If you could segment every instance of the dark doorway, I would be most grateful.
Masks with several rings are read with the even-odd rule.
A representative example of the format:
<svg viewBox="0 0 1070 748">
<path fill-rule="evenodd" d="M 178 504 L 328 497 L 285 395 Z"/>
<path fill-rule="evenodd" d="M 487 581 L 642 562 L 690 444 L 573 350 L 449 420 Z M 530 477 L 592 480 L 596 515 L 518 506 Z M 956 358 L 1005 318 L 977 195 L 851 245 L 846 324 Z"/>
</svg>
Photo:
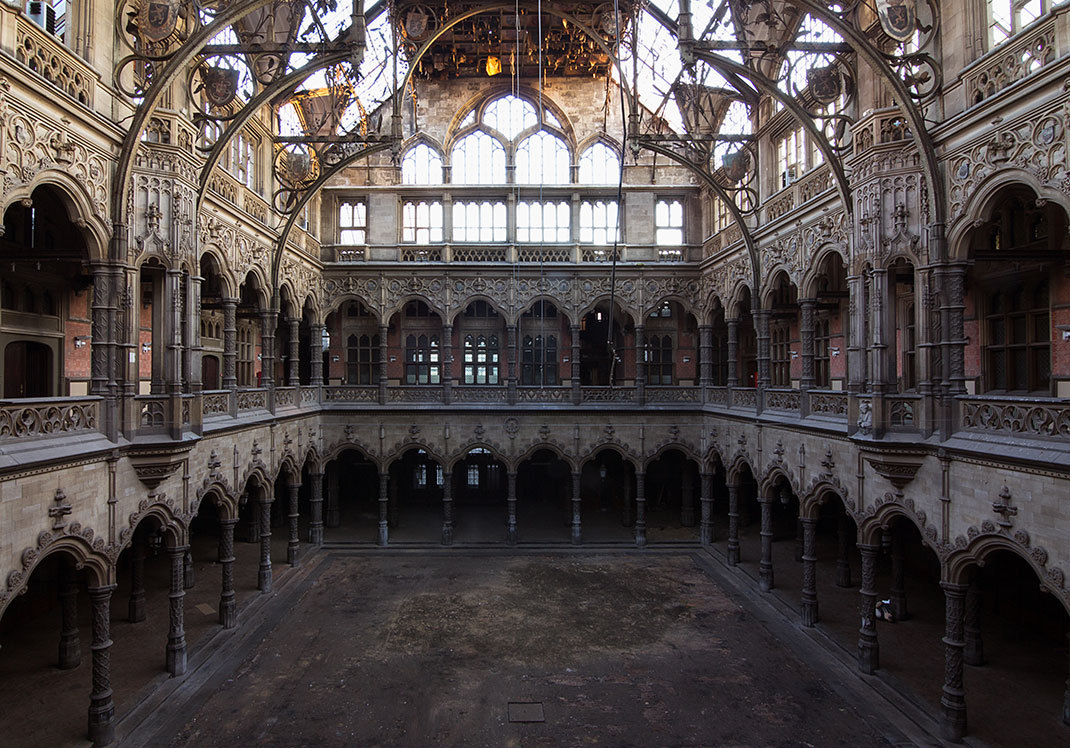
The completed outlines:
<svg viewBox="0 0 1070 748">
<path fill-rule="evenodd" d="M 4 398 L 30 398 L 51 397 L 53 393 L 52 380 L 52 350 L 45 344 L 33 341 L 16 341 L 8 344 L 5 350 L 4 375 Z"/>
</svg>

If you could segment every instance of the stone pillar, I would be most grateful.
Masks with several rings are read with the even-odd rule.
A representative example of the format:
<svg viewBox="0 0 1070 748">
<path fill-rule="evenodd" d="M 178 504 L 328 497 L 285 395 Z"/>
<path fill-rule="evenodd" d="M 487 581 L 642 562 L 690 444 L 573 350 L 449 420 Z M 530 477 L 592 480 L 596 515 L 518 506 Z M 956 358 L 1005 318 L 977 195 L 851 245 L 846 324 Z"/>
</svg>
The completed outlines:
<svg viewBox="0 0 1070 748">
<path fill-rule="evenodd" d="M 707 388 L 713 385 L 713 378 L 712 374 L 713 370 L 713 330 L 712 325 L 706 324 L 700 324 L 698 327 L 699 339 L 699 383 L 702 388 Z"/>
<path fill-rule="evenodd" d="M 891 558 L 891 582 L 890 595 L 891 605 L 894 617 L 897 622 L 910 619 L 905 588 L 905 553 L 902 530 L 892 529 Z"/>
<path fill-rule="evenodd" d="M 91 607 L 92 633 L 90 649 L 92 654 L 92 688 L 88 713 L 88 736 L 95 746 L 106 746 L 113 742 L 115 737 L 114 722 L 115 710 L 110 679 L 110 648 L 112 644 L 110 637 L 110 601 L 115 584 L 89 588 Z"/>
<path fill-rule="evenodd" d="M 757 346 L 758 388 L 767 388 L 771 385 L 770 370 L 770 310 L 760 308 L 755 315 Z"/>
<path fill-rule="evenodd" d="M 574 405 L 580 404 L 582 399 L 580 377 L 580 366 L 581 362 L 580 357 L 580 328 L 578 324 L 570 324 L 571 351 L 570 370 L 570 376 L 572 392 L 572 401 Z"/>
<path fill-rule="evenodd" d="M 78 667 L 81 661 L 80 638 L 78 626 L 77 603 L 78 589 L 75 571 L 71 563 L 65 562 L 60 565 L 59 572 L 59 599 L 61 614 L 61 625 L 58 656 L 58 667 L 65 670 Z"/>
<path fill-rule="evenodd" d="M 517 324 L 508 324 L 506 328 L 507 384 L 507 396 L 509 405 L 517 403 L 517 386 L 518 382 L 517 361 Z"/>
<path fill-rule="evenodd" d="M 813 627 L 818 621 L 818 602 L 816 586 L 816 541 L 817 519 L 808 517 L 802 519 L 804 543 L 804 550 L 802 558 L 803 570 L 802 603 L 802 626 Z"/>
<path fill-rule="evenodd" d="M 966 595 L 964 613 L 964 660 L 966 664 L 973 666 L 982 666 L 986 663 L 984 655 L 983 642 L 981 627 L 981 611 L 982 597 L 978 584 L 975 580 L 969 585 Z"/>
<path fill-rule="evenodd" d="M 849 392 L 856 393 L 861 392 L 867 376 L 867 364 L 865 356 L 866 341 L 865 336 L 866 315 L 868 314 L 864 276 L 860 274 L 847 277 L 850 298 L 849 309 L 850 309 L 849 324 L 846 337 L 847 351 L 847 387 Z"/>
<path fill-rule="evenodd" d="M 322 546 L 323 542 L 323 473 L 312 471 L 310 475 L 311 484 L 310 491 L 310 509 L 309 542 L 316 546 Z"/>
<path fill-rule="evenodd" d="M 300 318 L 291 318 L 287 320 L 289 331 L 288 357 L 287 368 L 287 386 L 298 386 L 300 383 L 299 373 L 300 329 Z M 300 403 L 300 398 L 297 398 L 296 402 Z"/>
<path fill-rule="evenodd" d="M 726 383 L 728 387 L 739 387 L 738 345 L 740 320 L 737 318 L 726 318 L 727 334 L 727 364 L 728 370 Z"/>
<path fill-rule="evenodd" d="M 322 337 L 323 338 L 324 325 L 316 324 L 312 324 L 310 332 L 310 386 L 322 386 L 324 382 Z"/>
<path fill-rule="evenodd" d="M 261 327 L 261 386 L 270 389 L 274 387 L 274 355 L 275 329 L 277 318 L 277 311 L 268 310 L 260 313 Z"/>
<path fill-rule="evenodd" d="M 872 351 L 871 369 L 871 385 L 875 394 L 890 391 L 892 374 L 894 370 L 892 358 L 894 354 L 894 340 L 889 342 L 890 328 L 892 317 L 888 310 L 889 301 L 888 271 L 883 268 L 873 268 L 870 272 L 872 295 L 870 331 L 871 335 L 870 343 Z"/>
<path fill-rule="evenodd" d="M 571 532 L 571 537 L 573 545 L 578 545 L 582 543 L 581 523 L 581 472 L 575 470 L 572 474 L 572 509 Z"/>
<path fill-rule="evenodd" d="M 187 647 L 184 628 L 184 559 L 189 546 L 177 546 L 168 550 L 171 564 L 171 573 L 169 597 L 169 629 L 166 650 L 166 669 L 173 676 L 180 676 L 186 672 L 187 662 Z"/>
<path fill-rule="evenodd" d="M 681 524 L 685 527 L 694 527 L 696 523 L 695 513 L 694 488 L 693 477 L 688 468 L 685 468 L 681 478 Z"/>
<path fill-rule="evenodd" d="M 441 537 L 441 541 L 443 545 L 451 545 L 453 541 L 453 524 L 452 501 L 452 471 L 444 472 L 443 489 L 443 521 Z"/>
<path fill-rule="evenodd" d="M 760 532 L 761 544 L 761 556 L 759 566 L 759 588 L 764 592 L 770 591 L 774 585 L 774 581 L 772 557 L 772 543 L 773 539 L 772 516 L 773 498 L 767 496 L 759 498 L 761 510 Z"/>
<path fill-rule="evenodd" d="M 128 603 L 128 622 L 133 623 L 143 622 L 146 618 L 146 610 L 144 580 L 144 563 L 145 551 L 143 534 L 135 533 L 130 550 L 131 566 L 131 585 Z"/>
<path fill-rule="evenodd" d="M 632 502 L 631 481 L 627 479 L 627 476 L 625 472 L 622 488 L 623 496 L 622 516 L 621 517 L 622 525 L 626 527 L 631 525 L 633 521 L 632 514 Z"/>
<path fill-rule="evenodd" d="M 728 499 L 728 514 L 727 562 L 731 565 L 737 565 L 740 560 L 739 525 L 739 484 L 730 480 L 727 485 Z"/>
<path fill-rule="evenodd" d="M 185 300 L 181 291 L 182 287 L 183 271 L 178 269 L 167 269 L 165 273 L 163 320 L 164 342 L 166 346 L 164 354 L 164 381 L 165 391 L 169 394 L 178 394 L 181 390 L 181 377 L 183 348 L 182 341 L 182 317 L 185 312 Z"/>
<path fill-rule="evenodd" d="M 223 342 L 224 348 L 223 357 L 222 388 L 232 390 L 237 387 L 236 368 L 237 346 L 237 318 L 236 314 L 238 299 L 230 298 L 223 298 L 222 302 L 223 320 Z"/>
<path fill-rule="evenodd" d="M 454 358 L 453 340 L 453 326 L 445 323 L 442 327 L 442 356 L 443 360 L 442 369 L 442 377 L 443 403 L 450 404 L 452 396 L 451 393 L 454 375 L 452 366 Z"/>
<path fill-rule="evenodd" d="M 636 510 L 635 533 L 636 545 L 641 547 L 645 546 L 647 541 L 646 534 L 646 512 L 645 489 L 645 473 L 636 470 Z"/>
<path fill-rule="evenodd" d="M 858 663 L 860 671 L 865 674 L 873 674 L 879 666 L 879 647 L 876 623 L 875 608 L 877 599 L 876 582 L 877 562 L 880 546 L 873 544 L 859 544 L 861 559 L 860 613 L 861 625 L 859 630 L 858 653 Z"/>
<path fill-rule="evenodd" d="M 380 546 L 387 546 L 389 538 L 388 518 L 389 514 L 389 472 L 380 470 L 379 475 L 379 486 L 378 503 L 379 511 L 377 544 Z"/>
<path fill-rule="evenodd" d="M 645 333 L 645 328 L 642 324 L 634 326 L 635 351 L 636 371 L 635 380 L 637 400 L 640 405 L 645 403 L 645 389 L 647 378 L 647 351 Z"/>
<path fill-rule="evenodd" d="M 218 559 L 222 574 L 221 591 L 219 607 L 219 622 L 226 629 L 234 628 L 236 624 L 236 604 L 233 577 L 234 547 L 234 528 L 237 523 L 237 518 L 220 518 L 220 535 L 218 547 Z"/>
<path fill-rule="evenodd" d="M 713 477 L 711 473 L 705 471 L 700 474 L 700 504 L 701 508 L 700 519 L 700 530 L 699 537 L 701 545 L 708 545 L 713 542 L 712 503 L 712 493 Z"/>
<path fill-rule="evenodd" d="M 948 313 L 947 337 L 949 349 L 949 367 L 944 369 L 949 373 L 950 395 L 961 395 L 966 393 L 964 360 L 966 343 L 964 324 L 966 265 L 956 264 L 948 267 L 944 273 L 946 306 Z"/>
<path fill-rule="evenodd" d="M 794 554 L 794 560 L 801 563 L 804 555 L 804 534 L 802 518 L 801 515 L 797 517 L 796 524 L 795 549 Z"/>
<path fill-rule="evenodd" d="M 944 680 L 941 701 L 942 710 L 941 723 L 941 738 L 959 743 L 966 733 L 967 717 L 963 677 L 964 665 L 964 607 L 967 590 L 967 585 L 941 582 L 945 597 L 945 635 L 943 639 L 945 655 Z"/>
<path fill-rule="evenodd" d="M 114 367 L 112 361 L 112 350 L 114 345 L 111 321 L 117 310 L 112 290 L 113 278 L 110 268 L 103 265 L 94 265 L 92 269 L 93 284 L 92 307 L 92 337 L 90 354 L 91 360 L 91 394 L 103 396 L 108 394 L 109 384 L 114 384 Z"/>
<path fill-rule="evenodd" d="M 184 589 L 188 590 L 193 588 L 195 583 L 195 575 L 193 563 L 193 559 L 191 549 L 187 546 L 183 561 L 184 567 Z"/>
<path fill-rule="evenodd" d="M 289 532 L 287 550 L 287 563 L 292 567 L 298 566 L 300 545 L 299 534 L 299 497 L 300 483 L 294 482 L 287 485 L 288 495 L 288 528 Z"/>
<path fill-rule="evenodd" d="M 388 340 L 389 326 L 385 324 L 379 324 L 379 331 L 379 403 L 384 405 L 387 401 L 388 373 L 388 361 L 389 355 Z"/>
<path fill-rule="evenodd" d="M 271 507 L 272 503 L 270 493 L 265 489 L 261 489 L 260 508 L 259 518 L 260 522 L 260 559 L 258 571 L 258 589 L 263 593 L 270 593 L 272 589 L 271 543 Z"/>
<path fill-rule="evenodd" d="M 849 557 L 851 536 L 850 523 L 846 511 L 839 515 L 837 530 L 838 553 L 836 565 L 836 575 L 835 582 L 838 587 L 847 588 L 852 586 L 852 577 Z"/>
<path fill-rule="evenodd" d="M 517 487 L 516 483 L 517 475 L 516 471 L 509 471 L 507 474 L 507 542 L 512 545 L 518 542 L 517 517 Z"/>
<path fill-rule="evenodd" d="M 800 381 L 800 389 L 807 390 L 815 388 L 815 368 L 814 364 L 815 354 L 815 317 L 816 299 L 800 299 L 799 303 L 800 309 L 800 328 L 802 371 Z"/>
</svg>

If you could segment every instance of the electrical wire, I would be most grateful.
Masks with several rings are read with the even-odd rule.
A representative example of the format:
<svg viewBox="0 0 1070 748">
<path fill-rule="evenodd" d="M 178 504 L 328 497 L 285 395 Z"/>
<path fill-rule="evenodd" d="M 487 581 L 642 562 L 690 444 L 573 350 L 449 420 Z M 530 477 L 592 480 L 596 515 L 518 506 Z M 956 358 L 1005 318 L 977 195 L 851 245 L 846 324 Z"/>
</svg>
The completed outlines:
<svg viewBox="0 0 1070 748">
<path fill-rule="evenodd" d="M 615 304 L 616 276 L 621 221 L 625 155 L 625 148 L 627 137 L 627 124 L 623 77 L 619 86 L 622 128 L 621 151 L 619 162 L 619 175 L 618 180 L 616 222 L 611 260 L 610 287 L 610 298 L 606 344 L 610 359 L 609 376 L 609 386 L 613 388 L 617 358 L 617 353 L 613 331 Z M 614 21 L 618 60 L 621 46 L 619 0 L 614 0 Z M 636 42 L 633 34 L 632 46 L 634 54 Z M 638 363 L 639 350 L 636 354 Z"/>
</svg>

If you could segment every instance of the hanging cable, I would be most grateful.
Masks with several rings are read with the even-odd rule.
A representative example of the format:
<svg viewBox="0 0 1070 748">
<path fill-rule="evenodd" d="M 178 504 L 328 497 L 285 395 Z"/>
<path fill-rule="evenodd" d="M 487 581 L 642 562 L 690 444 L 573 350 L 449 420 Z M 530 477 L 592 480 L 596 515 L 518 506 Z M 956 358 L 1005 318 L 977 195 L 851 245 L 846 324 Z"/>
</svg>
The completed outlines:
<svg viewBox="0 0 1070 748">
<path fill-rule="evenodd" d="M 622 128 L 622 133 L 617 194 L 616 222 L 611 260 L 610 289 L 610 300 L 607 331 L 606 346 L 610 358 L 609 375 L 609 386 L 613 387 L 614 383 L 617 354 L 613 332 L 615 304 L 615 283 L 620 235 L 625 157 L 625 147 L 627 136 L 627 123 L 623 77 L 623 70 L 621 70 L 622 79 L 619 86 Z M 619 61 L 621 50 L 619 0 L 614 0 L 614 18 L 617 55 Z M 633 52 L 633 66 L 638 65 L 634 52 L 637 41 L 637 29 L 633 28 L 632 48 Z M 640 351 L 636 350 L 637 365 Z M 632 95 L 637 97 L 638 91 L 634 90 Z"/>
</svg>

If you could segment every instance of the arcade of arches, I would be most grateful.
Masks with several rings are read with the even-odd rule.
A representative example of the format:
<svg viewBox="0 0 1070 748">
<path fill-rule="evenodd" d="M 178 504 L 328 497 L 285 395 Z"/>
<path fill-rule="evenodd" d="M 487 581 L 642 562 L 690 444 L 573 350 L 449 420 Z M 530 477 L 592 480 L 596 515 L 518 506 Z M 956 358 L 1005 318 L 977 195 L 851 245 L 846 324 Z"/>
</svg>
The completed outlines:
<svg viewBox="0 0 1070 748">
<path fill-rule="evenodd" d="M 892 714 L 916 742 L 1070 745 L 1070 87 L 1070 4 L 1054 0 L 928 0 L 820 5 L 809 0 L 483 3 L 260 0 L 226 3 L 59 0 L 0 4 L 0 389 L 0 730 L 28 744 L 138 743 L 155 699 L 187 697 L 260 622 L 275 621 L 337 559 L 389 559 L 597 555 L 610 568 L 686 553 L 754 621 L 775 617 L 831 667 L 849 653 L 855 708 Z M 711 691 L 700 709 L 726 710 Z"/>
</svg>

